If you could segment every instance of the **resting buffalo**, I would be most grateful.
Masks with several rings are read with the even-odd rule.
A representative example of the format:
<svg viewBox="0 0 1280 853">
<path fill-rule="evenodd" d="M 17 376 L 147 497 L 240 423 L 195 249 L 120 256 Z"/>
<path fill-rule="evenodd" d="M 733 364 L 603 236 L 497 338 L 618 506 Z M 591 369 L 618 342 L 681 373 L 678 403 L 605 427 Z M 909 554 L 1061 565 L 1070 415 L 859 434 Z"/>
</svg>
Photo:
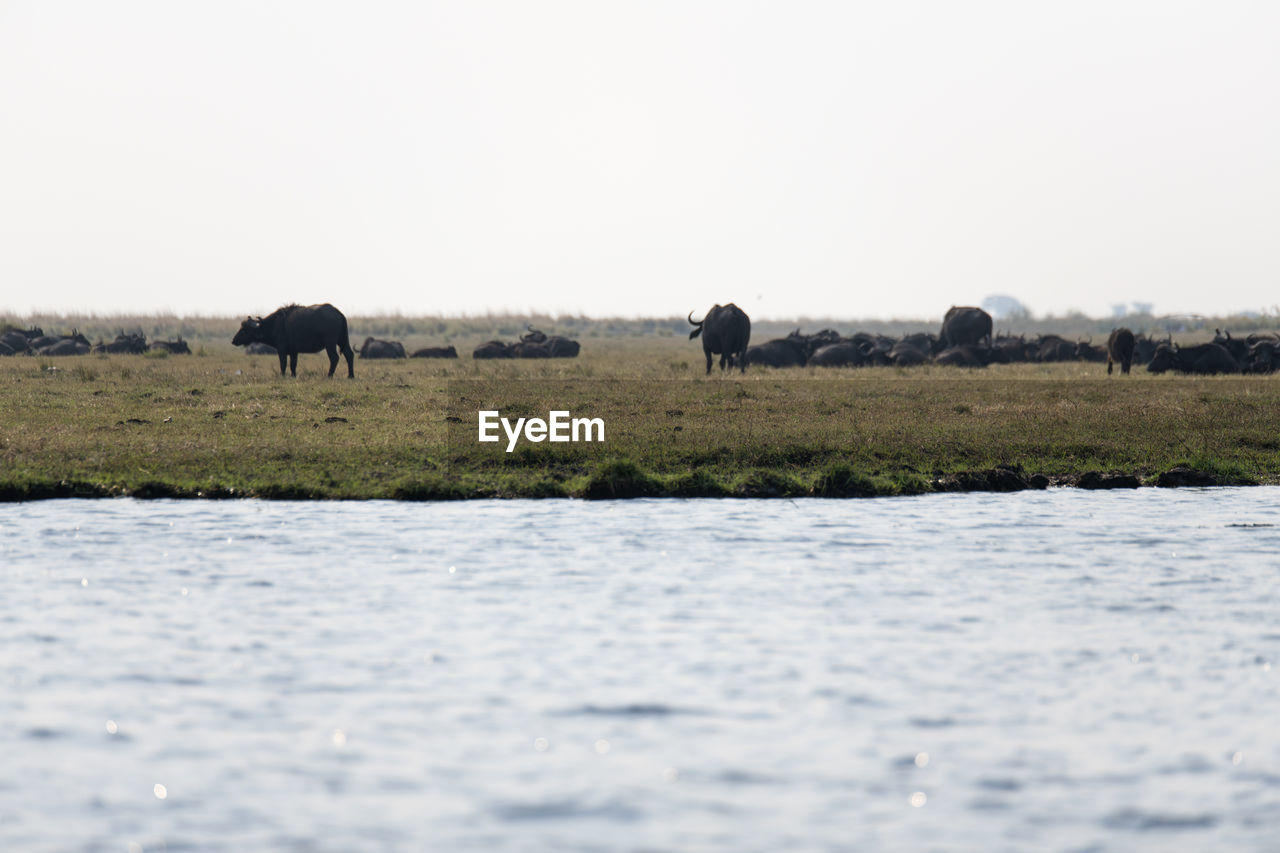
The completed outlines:
<svg viewBox="0 0 1280 853">
<path fill-rule="evenodd" d="M 138 333 L 128 334 L 121 332 L 112 343 L 101 343 L 92 348 L 95 353 L 125 354 L 141 354 L 146 352 L 148 348 L 144 333 Z"/>
<path fill-rule="evenodd" d="M 736 361 L 741 372 L 745 373 L 747 348 L 750 336 L 750 321 L 748 315 L 731 302 L 723 307 L 717 304 L 707 312 L 702 321 L 694 322 L 690 311 L 687 322 L 696 327 L 688 337 L 693 339 L 701 335 L 706 362 L 706 374 L 710 373 L 713 361 L 713 354 L 721 354 L 720 367 L 723 371 L 731 360 Z"/>
<path fill-rule="evenodd" d="M 176 355 L 179 354 L 191 354 L 191 350 L 188 344 L 179 336 L 178 340 L 170 341 L 153 341 L 149 346 L 149 350 L 157 352 L 161 351 Z"/>
<path fill-rule="evenodd" d="M 458 358 L 457 352 L 454 346 L 451 345 L 446 347 L 426 347 L 418 349 L 412 353 L 411 358 Z"/>
<path fill-rule="evenodd" d="M 771 340 L 763 344 L 749 347 L 746 351 L 745 358 L 747 364 L 780 367 L 803 366 L 809 360 L 804 341 L 794 334 L 785 338 Z"/>
<path fill-rule="evenodd" d="M 813 366 L 835 367 L 846 366 L 865 366 L 873 363 L 872 346 L 865 341 L 846 340 L 820 347 L 811 356 L 808 363 Z"/>
<path fill-rule="evenodd" d="M 501 341 L 493 340 L 480 345 L 475 348 L 473 352 L 473 359 L 498 359 L 513 358 L 514 356 L 509 345 Z"/>
<path fill-rule="evenodd" d="M 985 346 L 990 347 L 992 342 L 993 326 L 992 318 L 985 310 L 975 307 L 960 307 L 952 306 L 945 315 L 938 343 L 939 350 L 963 345 L 980 345 L 985 339 Z"/>
<path fill-rule="evenodd" d="M 40 347 L 35 351 L 37 355 L 48 356 L 64 356 L 85 355 L 90 353 L 90 346 L 87 341 L 79 340 L 73 337 L 67 337 L 50 344 Z"/>
<path fill-rule="evenodd" d="M 1210 374 L 1241 372 L 1240 366 L 1227 349 L 1218 344 L 1209 343 L 1185 347 L 1161 343 L 1157 348 L 1147 369 L 1153 373 L 1162 373 L 1170 369 L 1183 373 Z"/>
<path fill-rule="evenodd" d="M 1107 344 L 1107 374 L 1113 374 L 1113 363 L 1120 363 L 1122 374 L 1129 375 L 1135 348 L 1135 337 L 1131 330 L 1125 327 L 1121 327 L 1111 331 Z"/>
<path fill-rule="evenodd" d="M 277 354 L 277 350 L 269 344 L 260 342 L 254 342 L 245 346 L 245 353 L 248 355 L 273 355 Z"/>
<path fill-rule="evenodd" d="M 28 337 L 19 331 L 8 331 L 0 336 L 0 343 L 4 344 L 11 352 L 20 353 L 24 353 L 30 350 Z"/>
<path fill-rule="evenodd" d="M 405 358 L 406 354 L 403 344 L 397 341 L 387 341 L 376 339 L 372 337 L 367 337 L 360 348 L 359 353 L 361 358 L 380 359 Z"/>
<path fill-rule="evenodd" d="M 287 305 L 264 317 L 245 319 L 232 341 L 233 345 L 242 346 L 254 343 L 268 343 L 277 349 L 282 376 L 288 363 L 291 375 L 296 377 L 297 358 L 300 353 L 314 353 L 323 350 L 328 354 L 330 363 L 328 376 L 333 377 L 338 363 L 340 349 L 347 362 L 349 378 L 354 378 L 354 353 L 350 345 L 347 321 L 343 313 L 329 303 L 309 306 Z"/>
<path fill-rule="evenodd" d="M 84 346 L 86 354 L 89 350 L 90 344 L 88 339 L 74 328 L 72 334 L 67 336 L 51 335 L 42 335 L 30 338 L 28 344 L 30 348 L 38 354 L 79 354 L 64 351 L 57 353 L 42 353 L 41 351 L 67 341 Z"/>
<path fill-rule="evenodd" d="M 946 348 L 936 356 L 935 360 L 938 365 L 975 368 L 983 368 L 1000 358 L 1001 354 L 1000 350 L 972 345 L 963 345 Z"/>
</svg>

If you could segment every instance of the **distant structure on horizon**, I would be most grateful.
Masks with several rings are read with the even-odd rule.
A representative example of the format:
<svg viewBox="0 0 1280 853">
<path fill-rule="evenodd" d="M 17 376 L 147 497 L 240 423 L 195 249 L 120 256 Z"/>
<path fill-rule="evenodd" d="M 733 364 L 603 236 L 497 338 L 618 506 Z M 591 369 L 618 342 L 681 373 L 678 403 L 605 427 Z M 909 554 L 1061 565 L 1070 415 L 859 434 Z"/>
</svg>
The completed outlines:
<svg viewBox="0 0 1280 853">
<path fill-rule="evenodd" d="M 1133 302 L 1131 303 L 1116 303 L 1111 305 L 1111 315 L 1116 318 L 1134 315 L 1153 315 L 1153 303 L 1139 302 Z"/>
<path fill-rule="evenodd" d="M 1031 312 L 1016 298 L 1006 295 L 997 294 L 986 297 L 981 303 L 981 307 L 991 314 L 996 319 L 1022 320 L 1030 318 Z"/>
</svg>

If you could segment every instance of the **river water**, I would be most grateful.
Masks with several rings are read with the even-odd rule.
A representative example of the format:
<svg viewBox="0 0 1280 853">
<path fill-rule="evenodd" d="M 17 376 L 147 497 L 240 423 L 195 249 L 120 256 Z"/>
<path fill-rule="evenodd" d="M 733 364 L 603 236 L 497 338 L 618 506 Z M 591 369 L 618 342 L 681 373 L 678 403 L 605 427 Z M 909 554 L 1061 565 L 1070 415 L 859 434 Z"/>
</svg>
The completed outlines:
<svg viewBox="0 0 1280 853">
<path fill-rule="evenodd" d="M 51 501 L 0 507 L 0 851 L 424 850 L 1268 850 L 1280 839 L 1280 512 L 1280 488 L 946 495 L 874 500 L 383 503 Z"/>
</svg>

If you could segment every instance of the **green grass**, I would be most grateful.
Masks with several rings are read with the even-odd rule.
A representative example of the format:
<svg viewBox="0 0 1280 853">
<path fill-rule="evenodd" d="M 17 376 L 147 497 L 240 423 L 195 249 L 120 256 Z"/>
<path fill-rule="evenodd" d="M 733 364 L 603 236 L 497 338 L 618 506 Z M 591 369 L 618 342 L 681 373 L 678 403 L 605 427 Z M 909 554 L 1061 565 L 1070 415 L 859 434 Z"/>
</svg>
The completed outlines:
<svg viewBox="0 0 1280 853">
<path fill-rule="evenodd" d="M 323 355 L 301 356 L 298 379 L 281 379 L 275 357 L 247 357 L 232 349 L 201 357 L 92 356 L 66 359 L 0 358 L 0 498 L 17 499 L 70 495 L 203 496 L 207 497 L 456 499 L 473 497 L 802 496 L 900 495 L 942 490 L 1021 487 L 1037 480 L 1070 484 L 1082 473 L 1130 474 L 1147 483 L 1180 464 L 1223 483 L 1280 483 L 1280 440 L 1274 426 L 1280 407 L 1280 377 L 1107 376 L 1100 364 L 996 366 L 979 372 L 931 367 L 915 369 L 769 370 L 705 378 L 697 343 L 675 339 L 588 344 L 579 360 L 356 362 L 357 379 L 327 379 Z M 605 444 L 521 444 L 514 453 L 476 441 L 476 411 L 496 407 L 506 415 L 538 416 L 553 408 L 606 420 Z"/>
</svg>

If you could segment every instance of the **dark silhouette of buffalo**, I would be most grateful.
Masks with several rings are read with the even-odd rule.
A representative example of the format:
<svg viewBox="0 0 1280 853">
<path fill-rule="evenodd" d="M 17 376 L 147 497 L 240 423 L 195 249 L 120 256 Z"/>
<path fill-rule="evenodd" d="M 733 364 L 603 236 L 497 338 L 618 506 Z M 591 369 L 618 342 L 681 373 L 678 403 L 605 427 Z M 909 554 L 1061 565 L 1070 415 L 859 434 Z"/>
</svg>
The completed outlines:
<svg viewBox="0 0 1280 853">
<path fill-rule="evenodd" d="M 148 347 L 144 333 L 126 333 L 122 332 L 110 343 L 101 343 L 93 347 L 94 353 L 129 354 L 141 354 L 146 352 Z"/>
<path fill-rule="evenodd" d="M 512 346 L 497 340 L 492 340 L 478 346 L 473 351 L 473 359 L 502 359 L 513 358 Z"/>
<path fill-rule="evenodd" d="M 263 342 L 255 342 L 248 344 L 244 347 L 246 355 L 276 355 L 277 351 L 275 347 Z"/>
<path fill-rule="evenodd" d="M 90 353 L 91 348 L 87 341 L 77 339 L 73 337 L 67 337 L 50 344 L 40 347 L 34 351 L 37 355 L 48 356 L 66 356 L 85 355 Z"/>
<path fill-rule="evenodd" d="M 458 358 L 457 352 L 454 346 L 450 345 L 445 347 L 426 347 L 418 349 L 412 353 L 411 358 Z"/>
<path fill-rule="evenodd" d="M 702 321 L 694 322 L 690 313 L 687 318 L 689 323 L 695 327 L 688 337 L 693 339 L 701 335 L 706 362 L 706 374 L 710 373 L 713 361 L 713 354 L 721 354 L 720 367 L 723 371 L 731 361 L 737 362 L 741 372 L 745 373 L 747 348 L 750 336 L 750 321 L 748 315 L 732 303 L 723 306 L 716 304 L 707 312 Z"/>
<path fill-rule="evenodd" d="M 762 344 L 749 347 L 745 354 L 745 360 L 747 365 L 761 365 L 780 368 L 805 365 L 808 360 L 808 353 L 804 341 L 795 332 L 785 338 L 774 339 Z"/>
<path fill-rule="evenodd" d="M 1156 347 L 1155 352 L 1147 368 L 1151 373 L 1162 373 L 1168 370 L 1184 373 L 1205 374 L 1228 374 L 1241 372 L 1240 365 L 1227 349 L 1219 344 L 1208 343 L 1185 347 L 1180 347 L 1175 344 L 1162 343 Z"/>
<path fill-rule="evenodd" d="M 4 344 L 10 351 L 10 353 L 25 353 L 30 351 L 29 338 L 23 332 L 16 330 L 9 330 L 0 335 L 0 344 Z"/>
<path fill-rule="evenodd" d="M 376 339 L 370 336 L 366 338 L 359 350 L 360 358 L 381 359 L 406 358 L 406 354 L 403 344 L 397 341 L 388 341 Z"/>
<path fill-rule="evenodd" d="M 1001 351 L 993 348 L 974 345 L 960 345 L 946 348 L 936 356 L 935 360 L 938 365 L 974 368 L 984 368 L 1001 357 Z"/>
<path fill-rule="evenodd" d="M 937 347 L 942 350 L 952 347 L 966 345 L 980 345 L 985 339 L 985 346 L 990 347 L 992 342 L 993 326 L 992 318 L 985 310 L 975 307 L 959 307 L 953 306 L 945 313 Z"/>
<path fill-rule="evenodd" d="M 340 349 L 347 362 L 349 378 L 354 378 L 354 353 L 350 345 L 347 321 L 343 313 L 329 303 L 309 306 L 289 305 L 281 308 L 266 317 L 247 317 L 232 340 L 233 345 L 242 346 L 254 343 L 266 343 L 276 348 L 282 376 L 288 363 L 291 375 L 296 377 L 297 358 L 300 353 L 315 353 L 323 350 L 328 354 L 330 363 L 328 376 L 333 377 L 338 363 Z"/>
<path fill-rule="evenodd" d="M 179 336 L 176 340 L 170 341 L 153 341 L 149 346 L 150 351 L 160 352 L 161 351 L 176 355 L 181 354 L 185 354 L 190 355 L 192 352 L 187 342 Z"/>
<path fill-rule="evenodd" d="M 1115 329 L 1110 333 L 1107 344 L 1107 372 L 1109 376 L 1113 371 L 1113 363 L 1120 363 L 1122 374 L 1129 375 L 1135 349 L 1135 337 L 1132 331 L 1124 326 Z"/>
</svg>

